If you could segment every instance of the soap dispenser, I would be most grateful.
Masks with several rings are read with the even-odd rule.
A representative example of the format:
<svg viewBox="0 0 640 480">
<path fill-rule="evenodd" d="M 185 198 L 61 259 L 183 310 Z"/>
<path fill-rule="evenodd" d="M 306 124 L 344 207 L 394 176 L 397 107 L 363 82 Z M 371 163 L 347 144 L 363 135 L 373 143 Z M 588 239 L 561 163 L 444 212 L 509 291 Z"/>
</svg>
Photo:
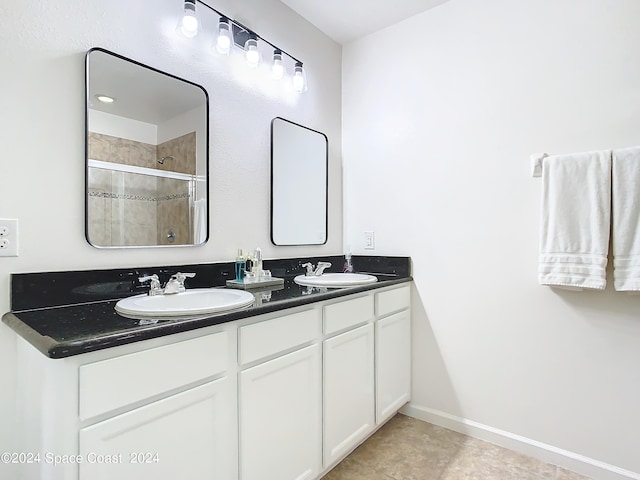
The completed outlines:
<svg viewBox="0 0 640 480">
<path fill-rule="evenodd" d="M 345 255 L 345 261 L 343 269 L 343 273 L 353 273 L 354 269 L 352 263 L 350 250 Z"/>
</svg>

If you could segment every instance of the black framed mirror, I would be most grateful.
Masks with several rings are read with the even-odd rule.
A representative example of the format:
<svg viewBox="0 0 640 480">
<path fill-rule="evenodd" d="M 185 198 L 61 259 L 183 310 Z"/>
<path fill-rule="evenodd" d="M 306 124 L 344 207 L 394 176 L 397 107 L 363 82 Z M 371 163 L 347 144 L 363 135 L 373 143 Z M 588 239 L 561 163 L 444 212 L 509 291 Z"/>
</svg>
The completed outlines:
<svg viewBox="0 0 640 480">
<path fill-rule="evenodd" d="M 91 245 L 102 248 L 199 245 L 205 243 L 209 237 L 208 204 L 208 93 L 201 86 L 101 48 L 91 48 L 85 58 L 86 90 L 86 220 L 85 224 L 86 238 Z"/>
<path fill-rule="evenodd" d="M 271 123 L 271 241 L 276 245 L 318 245 L 327 243 L 328 219 L 328 140 L 325 134 L 277 116 Z"/>
</svg>

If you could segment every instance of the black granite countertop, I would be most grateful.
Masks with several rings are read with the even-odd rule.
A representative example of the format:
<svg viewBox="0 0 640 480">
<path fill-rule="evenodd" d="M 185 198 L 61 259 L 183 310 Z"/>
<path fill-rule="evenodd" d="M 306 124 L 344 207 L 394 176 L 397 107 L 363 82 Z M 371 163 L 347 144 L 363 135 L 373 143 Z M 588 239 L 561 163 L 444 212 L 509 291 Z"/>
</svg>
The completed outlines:
<svg viewBox="0 0 640 480">
<path fill-rule="evenodd" d="M 120 298 L 141 293 L 135 280 L 139 274 L 156 272 L 169 275 L 178 271 L 199 271 L 200 281 L 187 284 L 189 288 L 222 286 L 233 271 L 233 263 L 218 264 L 81 272 L 55 272 L 12 275 L 12 311 L 3 315 L 1 320 L 49 358 L 61 358 L 214 325 L 357 293 L 411 281 L 408 257 L 353 257 L 357 271 L 371 273 L 377 276 L 378 283 L 359 286 L 338 288 L 301 287 L 292 280 L 300 271 L 299 265 L 314 258 L 265 261 L 265 268 L 270 268 L 275 276 L 286 278 L 283 286 L 249 290 L 257 298 L 250 307 L 214 315 L 176 319 L 161 319 L 154 323 L 144 320 L 132 319 L 120 315 L 113 309 Z M 342 257 L 330 257 L 335 265 L 341 266 Z M 339 271 L 338 267 L 327 271 Z"/>
</svg>

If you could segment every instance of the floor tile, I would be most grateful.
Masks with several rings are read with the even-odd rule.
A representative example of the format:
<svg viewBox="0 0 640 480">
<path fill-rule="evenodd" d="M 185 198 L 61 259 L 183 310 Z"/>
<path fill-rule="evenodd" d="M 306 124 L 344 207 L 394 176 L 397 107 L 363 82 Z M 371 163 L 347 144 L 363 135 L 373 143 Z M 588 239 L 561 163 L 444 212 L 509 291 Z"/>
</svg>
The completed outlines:
<svg viewBox="0 0 640 480">
<path fill-rule="evenodd" d="M 398 416 L 350 455 L 353 460 L 365 465 L 373 466 L 375 471 L 389 476 L 397 480 L 423 480 L 427 478 L 438 479 L 453 455 L 457 452 L 466 437 L 460 434 L 423 422 L 417 422 L 404 416 Z"/>
<path fill-rule="evenodd" d="M 451 461 L 443 475 L 441 480 L 484 480 L 488 479 L 503 480 L 554 480 L 556 476 L 556 466 L 545 464 L 537 460 L 495 445 L 474 439 L 470 439 Z"/>
<path fill-rule="evenodd" d="M 380 473 L 376 472 L 372 466 L 367 466 L 355 461 L 350 458 L 347 458 L 322 478 L 325 480 L 395 480 L 393 478 Z"/>
<path fill-rule="evenodd" d="M 343 461 L 325 476 L 323 480 L 589 480 L 588 478 L 496 445 L 486 442 L 422 421 L 398 414 Z"/>
<path fill-rule="evenodd" d="M 557 467 L 557 473 L 556 480 L 589 480 L 589 477 L 584 476 L 570 471 L 560 467 Z"/>
</svg>

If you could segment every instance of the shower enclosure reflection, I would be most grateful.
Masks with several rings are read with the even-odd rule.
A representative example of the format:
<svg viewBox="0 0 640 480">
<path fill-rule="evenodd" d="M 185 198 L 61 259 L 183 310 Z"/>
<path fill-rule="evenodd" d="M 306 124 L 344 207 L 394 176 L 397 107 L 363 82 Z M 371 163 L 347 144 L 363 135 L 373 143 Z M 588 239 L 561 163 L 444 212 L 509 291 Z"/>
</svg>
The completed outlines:
<svg viewBox="0 0 640 480">
<path fill-rule="evenodd" d="M 86 234 L 89 242 L 96 247 L 123 247 L 195 245 L 204 243 L 208 236 L 207 198 L 208 102 L 206 92 L 199 86 L 101 49 L 92 49 L 87 54 L 87 113 Z M 98 99 L 106 96 L 112 101 L 104 103 Z"/>
<path fill-rule="evenodd" d="M 171 172 L 161 172 L 141 167 L 133 168 L 120 168 L 116 165 L 89 159 L 88 172 L 88 214 L 90 219 L 89 230 L 91 241 L 99 245 L 126 246 L 169 245 L 179 242 L 186 244 L 197 244 L 202 242 L 205 231 L 193 227 L 204 223 L 197 218 L 198 205 L 192 206 L 190 199 L 194 198 L 197 183 L 195 175 L 182 174 Z"/>
</svg>

